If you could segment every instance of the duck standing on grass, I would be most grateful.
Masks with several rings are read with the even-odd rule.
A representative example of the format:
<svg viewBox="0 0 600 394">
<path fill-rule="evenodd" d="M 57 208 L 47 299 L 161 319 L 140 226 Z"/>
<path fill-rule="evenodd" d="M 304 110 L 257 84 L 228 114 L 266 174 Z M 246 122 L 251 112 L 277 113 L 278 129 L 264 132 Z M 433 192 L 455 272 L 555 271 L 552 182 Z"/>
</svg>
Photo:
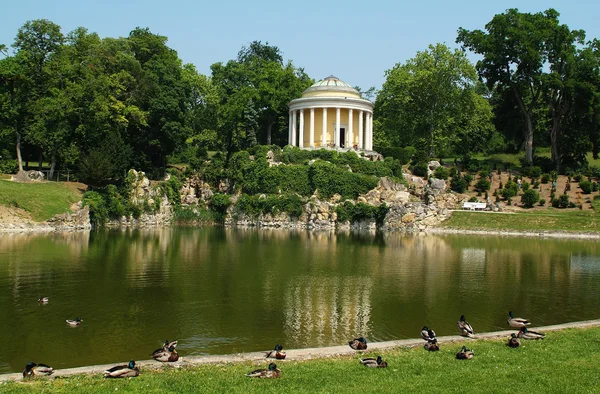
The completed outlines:
<svg viewBox="0 0 600 394">
<path fill-rule="evenodd" d="M 39 303 L 42 304 L 47 304 L 49 301 L 49 297 L 46 297 L 40 296 L 38 300 Z"/>
<path fill-rule="evenodd" d="M 521 328 L 531 324 L 528 320 L 523 318 L 517 317 L 518 318 L 513 317 L 513 312 L 509 310 L 509 317 L 507 321 L 507 322 L 510 327 L 517 328 Z"/>
<path fill-rule="evenodd" d="M 33 376 L 50 376 L 53 372 L 53 368 L 45 364 L 41 363 L 37 364 L 33 362 L 28 362 L 25 368 L 22 372 L 23 378 L 27 378 Z"/>
<path fill-rule="evenodd" d="M 474 338 L 473 328 L 472 327 L 466 320 L 464 315 L 461 315 L 458 322 L 457 320 L 457 325 L 460 331 L 462 336 L 465 336 L 470 338 Z"/>
<path fill-rule="evenodd" d="M 520 346 L 520 340 L 515 333 L 512 333 L 510 338 L 508 340 L 507 346 L 511 347 L 512 348 L 516 348 Z"/>
<path fill-rule="evenodd" d="M 440 350 L 439 345 L 436 338 L 434 336 L 434 338 L 427 341 L 427 342 L 424 346 L 425 350 L 432 351 L 438 351 Z"/>
<path fill-rule="evenodd" d="M 474 352 L 471 350 L 466 349 L 465 345 L 464 347 L 463 345 L 461 349 L 456 355 L 456 359 L 465 360 L 472 359 L 474 356 Z"/>
<path fill-rule="evenodd" d="M 75 327 L 80 325 L 83 321 L 81 317 L 77 317 L 75 320 L 71 320 L 67 319 L 66 322 L 69 326 Z"/>
<path fill-rule="evenodd" d="M 277 344 L 273 350 L 265 352 L 265 358 L 272 358 L 279 359 L 281 360 L 286 358 L 286 353 L 282 352 L 283 347 L 279 344 Z"/>
<path fill-rule="evenodd" d="M 354 339 L 348 343 L 351 348 L 355 350 L 366 350 L 367 348 L 367 342 L 365 338 L 363 336 L 359 338 Z"/>
<path fill-rule="evenodd" d="M 545 334 L 532 331 L 529 330 L 525 327 L 521 328 L 521 329 L 517 335 L 518 338 L 521 338 L 527 340 L 532 340 L 543 339 L 545 338 Z"/>
<path fill-rule="evenodd" d="M 376 357 L 378 358 L 364 358 L 359 360 L 361 364 L 367 367 L 372 368 L 385 368 L 388 366 L 387 362 L 383 361 L 381 356 Z"/>
<path fill-rule="evenodd" d="M 109 369 L 104 372 L 104 378 L 116 378 L 135 377 L 139 376 L 140 372 L 138 367 L 135 366 L 135 361 L 131 360 L 127 365 L 118 365 Z"/>
<path fill-rule="evenodd" d="M 270 363 L 267 369 L 257 369 L 245 375 L 249 377 L 264 378 L 279 378 L 281 375 L 281 370 L 278 369 L 275 363 Z"/>
<path fill-rule="evenodd" d="M 435 332 L 427 327 L 428 326 L 424 326 L 422 329 L 421 334 L 422 339 L 428 341 L 435 338 L 436 336 Z"/>
</svg>

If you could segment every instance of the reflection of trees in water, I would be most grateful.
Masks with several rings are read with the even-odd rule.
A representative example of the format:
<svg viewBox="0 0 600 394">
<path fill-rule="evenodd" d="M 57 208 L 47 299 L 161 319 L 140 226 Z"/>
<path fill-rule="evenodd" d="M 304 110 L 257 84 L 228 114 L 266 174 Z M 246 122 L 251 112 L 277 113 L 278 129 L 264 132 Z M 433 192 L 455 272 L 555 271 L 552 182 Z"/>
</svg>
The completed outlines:
<svg viewBox="0 0 600 394">
<path fill-rule="evenodd" d="M 357 336 L 363 336 L 368 337 L 370 332 L 369 325 L 371 314 L 371 296 L 372 282 L 370 278 L 357 276 L 347 277 L 323 277 L 317 278 L 304 276 L 298 278 L 285 289 L 284 331 L 286 335 L 302 346 L 320 346 L 331 343 L 337 343 L 342 344 Z"/>
</svg>

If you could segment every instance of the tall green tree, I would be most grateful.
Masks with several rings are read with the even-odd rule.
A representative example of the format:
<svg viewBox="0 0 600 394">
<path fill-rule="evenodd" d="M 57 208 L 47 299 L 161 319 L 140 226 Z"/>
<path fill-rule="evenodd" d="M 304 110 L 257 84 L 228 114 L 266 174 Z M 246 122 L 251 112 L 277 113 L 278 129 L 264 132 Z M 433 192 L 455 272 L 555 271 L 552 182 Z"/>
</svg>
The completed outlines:
<svg viewBox="0 0 600 394">
<path fill-rule="evenodd" d="M 525 125 L 524 134 L 526 161 L 532 164 L 534 141 L 536 108 L 543 102 L 548 110 L 550 121 L 549 131 L 552 149 L 552 157 L 557 166 L 559 165 L 559 143 L 562 123 L 573 102 L 568 96 L 573 83 L 574 69 L 577 57 L 577 45 L 582 44 L 585 36 L 583 31 L 570 29 L 559 21 L 559 13 L 553 9 L 535 13 L 522 13 L 515 9 L 510 9 L 502 14 L 497 14 L 485 27 L 487 31 L 477 30 L 470 31 L 459 27 L 457 41 L 470 50 L 484 57 L 477 64 L 478 72 L 486 81 L 490 89 L 509 90 L 513 95 L 523 117 Z"/>
<path fill-rule="evenodd" d="M 412 145 L 428 150 L 430 156 L 448 152 L 455 144 L 457 138 L 466 138 L 469 134 L 477 132 L 489 133 L 493 128 L 491 124 L 491 114 L 489 103 L 478 95 L 476 91 L 477 73 L 463 52 L 451 49 L 442 44 L 429 45 L 428 51 L 418 52 L 416 56 L 403 64 L 397 64 L 385 73 L 386 79 L 375 101 L 375 115 L 377 119 L 377 143 L 385 143 L 398 146 Z"/>
</svg>

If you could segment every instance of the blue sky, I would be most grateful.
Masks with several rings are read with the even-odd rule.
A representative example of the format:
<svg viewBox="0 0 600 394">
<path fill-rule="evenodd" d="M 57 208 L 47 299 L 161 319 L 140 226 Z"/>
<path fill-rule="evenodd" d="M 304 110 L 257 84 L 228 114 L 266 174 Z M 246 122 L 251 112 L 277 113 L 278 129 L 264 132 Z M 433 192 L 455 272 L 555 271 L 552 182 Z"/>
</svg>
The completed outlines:
<svg viewBox="0 0 600 394">
<path fill-rule="evenodd" d="M 5 0 L 1 7 L 0 42 L 9 45 L 13 43 L 17 30 L 28 20 L 44 18 L 58 23 L 65 34 L 81 25 L 103 37 L 127 36 L 135 26 L 150 27 L 152 32 L 167 36 L 169 46 L 176 50 L 184 63 L 193 63 L 201 73 L 209 74 L 211 63 L 233 59 L 242 46 L 254 40 L 267 41 L 281 49 L 286 60 L 290 59 L 317 80 L 333 74 L 352 85 L 358 85 L 365 89 L 373 85 L 379 88 L 384 81 L 384 72 L 395 64 L 404 62 L 429 45 L 440 42 L 454 46 L 457 28 L 480 29 L 496 14 L 508 8 L 517 8 L 523 12 L 537 12 L 553 7 L 561 13 L 561 21 L 572 28 L 586 30 L 588 38 L 600 38 L 600 25 L 597 21 L 600 10 L 600 1 L 516 1 L 494 2 L 480 0 L 456 2 L 436 0 L 422 1 L 318 1 L 310 0 L 290 2 L 282 1 L 221 1 L 89 0 Z"/>
</svg>

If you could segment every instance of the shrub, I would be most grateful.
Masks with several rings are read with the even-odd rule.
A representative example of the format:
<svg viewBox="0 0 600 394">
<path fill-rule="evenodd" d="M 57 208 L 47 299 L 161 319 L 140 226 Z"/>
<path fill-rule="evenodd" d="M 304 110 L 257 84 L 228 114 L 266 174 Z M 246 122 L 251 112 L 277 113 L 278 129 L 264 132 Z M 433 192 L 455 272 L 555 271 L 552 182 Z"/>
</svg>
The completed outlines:
<svg viewBox="0 0 600 394">
<path fill-rule="evenodd" d="M 95 191 L 89 191 L 84 194 L 82 198 L 82 204 L 89 207 L 90 217 L 91 223 L 96 226 L 102 226 L 108 218 L 108 210 L 106 206 L 105 200 L 101 194 Z"/>
<path fill-rule="evenodd" d="M 340 168 L 330 163 L 317 161 L 309 167 L 308 172 L 310 186 L 311 190 L 318 190 L 319 197 L 329 198 L 335 194 L 339 194 L 344 198 L 356 199 L 359 194 L 364 194 L 375 187 L 379 179 L 373 176 L 350 172 L 345 169 Z"/>
<path fill-rule="evenodd" d="M 530 168 L 529 172 L 529 176 L 534 180 L 540 177 L 542 173 L 542 171 L 540 167 L 538 166 L 534 166 Z"/>
<path fill-rule="evenodd" d="M 558 172 L 554 170 L 550 172 L 550 176 L 552 181 L 556 181 L 558 176 Z"/>
<path fill-rule="evenodd" d="M 581 173 L 577 173 L 573 176 L 573 180 L 576 182 L 580 182 L 583 176 Z"/>
<path fill-rule="evenodd" d="M 447 180 L 449 176 L 449 170 L 442 166 L 439 167 L 438 166 L 434 172 L 434 176 L 435 178 L 440 179 Z"/>
<path fill-rule="evenodd" d="M 529 190 L 530 186 L 529 182 L 523 181 L 521 186 L 523 190 L 524 191 L 525 191 Z"/>
<path fill-rule="evenodd" d="M 596 182 L 592 182 L 592 192 L 596 192 L 600 189 L 600 185 Z"/>
<path fill-rule="evenodd" d="M 579 186 L 584 194 L 589 194 L 592 192 L 593 188 L 592 182 L 586 180 L 579 182 Z"/>
<path fill-rule="evenodd" d="M 521 197 L 521 201 L 523 204 L 525 208 L 531 208 L 540 200 L 538 192 L 532 189 L 530 189 L 525 191 Z"/>
<path fill-rule="evenodd" d="M 457 174 L 459 174 L 458 168 L 454 165 L 450 168 L 449 172 L 449 176 L 453 178 L 457 176 Z"/>
<path fill-rule="evenodd" d="M 542 206 L 544 206 L 546 204 L 546 200 L 544 199 L 540 199 L 539 201 L 539 205 Z"/>
<path fill-rule="evenodd" d="M 458 193 L 463 193 L 466 191 L 467 187 L 467 183 L 463 176 L 462 177 L 459 171 L 456 176 L 451 179 L 450 186 L 451 190 L 452 190 Z"/>
<path fill-rule="evenodd" d="M 556 198 L 552 200 L 552 206 L 556 208 L 567 208 L 570 204 L 568 195 L 564 194 L 557 199 Z"/>
<path fill-rule="evenodd" d="M 412 166 L 411 170 L 414 175 L 424 177 L 422 178 L 427 179 L 428 175 L 428 167 L 427 163 L 423 162 L 420 162 Z"/>
<path fill-rule="evenodd" d="M 551 179 L 551 175 L 549 173 L 545 173 L 541 175 L 541 182 L 542 184 L 546 184 L 549 183 L 550 179 Z"/>
<path fill-rule="evenodd" d="M 464 176 L 465 181 L 467 182 L 467 186 L 470 186 L 474 178 L 472 174 L 468 173 L 467 172 Z"/>
<path fill-rule="evenodd" d="M 227 209 L 231 203 L 229 194 L 214 193 L 210 200 L 209 206 L 214 216 L 216 221 L 223 222 L 225 218 Z"/>
<path fill-rule="evenodd" d="M 408 146 L 403 148 L 397 147 L 375 147 L 375 150 L 380 153 L 385 157 L 392 157 L 395 159 L 399 160 L 401 164 L 408 164 L 415 153 L 416 149 L 412 146 Z"/>
<path fill-rule="evenodd" d="M 469 202 L 479 202 L 479 199 L 476 197 L 475 196 L 471 197 L 468 201 Z"/>
<path fill-rule="evenodd" d="M 477 191 L 482 193 L 487 191 L 489 190 L 491 185 L 488 179 L 486 178 L 480 178 L 477 182 L 475 186 L 475 188 Z"/>
</svg>

